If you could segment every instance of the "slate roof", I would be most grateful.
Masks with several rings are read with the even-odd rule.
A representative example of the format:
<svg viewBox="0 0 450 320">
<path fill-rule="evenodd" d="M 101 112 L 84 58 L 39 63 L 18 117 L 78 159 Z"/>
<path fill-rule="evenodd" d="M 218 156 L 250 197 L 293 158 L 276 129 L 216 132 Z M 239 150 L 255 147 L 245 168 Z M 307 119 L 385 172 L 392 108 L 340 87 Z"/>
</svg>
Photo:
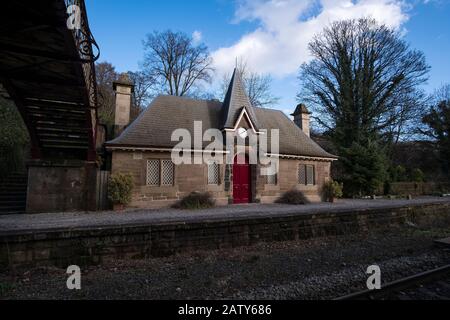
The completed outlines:
<svg viewBox="0 0 450 320">
<path fill-rule="evenodd" d="M 153 101 L 130 126 L 126 128 L 122 134 L 114 140 L 107 142 L 107 146 L 128 146 L 161 148 L 174 146 L 179 143 L 171 141 L 171 136 L 174 130 L 182 128 L 190 131 L 193 138 L 194 126 L 194 121 L 202 121 L 203 131 L 212 128 L 219 128 L 220 115 L 222 103 L 218 101 L 210 100 L 197 100 L 188 98 L 173 96 L 157 96 Z"/>
<path fill-rule="evenodd" d="M 222 129 L 223 123 L 223 107 L 228 105 L 230 111 L 234 106 L 233 101 L 223 103 L 213 100 L 197 100 L 188 98 L 172 96 L 158 96 L 142 114 L 117 138 L 106 143 L 108 147 L 163 148 L 171 148 L 179 143 L 171 141 L 172 132 L 177 129 L 182 128 L 189 130 L 193 138 L 194 121 L 202 121 L 204 131 L 210 128 Z M 280 154 L 329 158 L 337 158 L 325 151 L 299 128 L 282 112 L 278 110 L 259 108 L 253 108 L 251 106 L 246 109 L 253 113 L 251 117 L 258 120 L 258 129 L 280 129 Z M 237 118 L 234 111 L 231 119 Z M 207 146 L 211 142 L 205 142 L 203 146 Z M 236 96 L 231 94 L 231 101 Z M 236 110 L 239 114 L 242 108 Z M 270 153 L 270 139 L 268 145 Z"/>
<path fill-rule="evenodd" d="M 253 111 L 252 106 L 243 86 L 241 75 L 238 69 L 235 68 L 223 103 L 222 112 L 222 117 L 219 129 L 234 128 L 236 122 L 241 112 L 243 107 L 245 107 L 253 124 L 255 129 L 259 129 L 259 125 L 257 117 Z"/>
<path fill-rule="evenodd" d="M 279 129 L 279 136 L 280 142 L 279 149 L 279 153 L 283 155 L 310 156 L 315 157 L 332 158 L 337 159 L 337 156 L 330 154 L 323 149 L 300 129 L 286 114 L 278 110 L 262 108 L 254 108 L 256 115 L 260 121 L 261 127 L 268 130 L 273 129 Z M 268 142 L 269 152 L 270 150 L 270 138 Z"/>
</svg>

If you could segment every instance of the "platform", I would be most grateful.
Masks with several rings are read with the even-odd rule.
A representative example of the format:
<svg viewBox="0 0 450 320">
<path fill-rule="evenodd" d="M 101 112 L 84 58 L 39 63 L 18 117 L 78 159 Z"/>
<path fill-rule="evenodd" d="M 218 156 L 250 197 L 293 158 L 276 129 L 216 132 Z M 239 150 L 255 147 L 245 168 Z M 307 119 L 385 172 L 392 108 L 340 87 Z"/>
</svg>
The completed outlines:
<svg viewBox="0 0 450 320">
<path fill-rule="evenodd" d="M 99 228 L 117 226 L 130 226 L 172 223 L 184 223 L 216 221 L 226 221 L 240 219 L 246 219 L 265 218 L 273 216 L 280 217 L 286 216 L 345 212 L 357 210 L 366 210 L 396 208 L 407 206 L 446 203 L 450 203 L 450 198 L 432 197 L 423 197 L 410 200 L 386 200 L 382 199 L 372 200 L 359 200 L 351 199 L 340 200 L 335 203 L 319 203 L 304 205 L 265 204 L 233 205 L 201 210 L 158 209 L 152 210 L 129 210 L 121 212 L 108 211 L 102 212 L 87 212 L 55 213 L 28 215 L 19 214 L 15 215 L 0 216 L 0 235 L 27 233 L 34 231 L 69 230 L 84 228 Z"/>
<path fill-rule="evenodd" d="M 259 242 L 290 241 L 325 236 L 357 233 L 379 228 L 388 228 L 432 222 L 439 220 L 450 221 L 450 198 L 426 198 L 410 200 L 343 200 L 333 204 L 327 203 L 304 205 L 248 205 L 228 206 L 205 210 L 185 211 L 173 209 L 94 213 L 72 213 L 0 216 L 0 268 L 8 268 L 22 266 L 50 265 L 65 266 L 72 264 L 84 265 L 104 263 L 118 259 L 139 259 L 171 255 L 188 251 L 218 249 L 252 245 Z"/>
</svg>

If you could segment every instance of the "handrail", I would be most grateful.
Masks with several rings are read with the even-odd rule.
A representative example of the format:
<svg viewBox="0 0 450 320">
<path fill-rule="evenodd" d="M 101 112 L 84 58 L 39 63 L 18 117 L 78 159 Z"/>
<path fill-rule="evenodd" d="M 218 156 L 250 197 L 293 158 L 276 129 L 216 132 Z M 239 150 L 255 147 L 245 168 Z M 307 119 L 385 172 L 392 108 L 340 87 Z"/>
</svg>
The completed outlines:
<svg viewBox="0 0 450 320">
<path fill-rule="evenodd" d="M 98 107 L 96 78 L 95 71 L 95 61 L 100 57 L 100 50 L 90 30 L 88 21 L 86 8 L 84 0 L 64 0 L 67 8 L 74 5 L 79 8 L 80 19 L 79 28 L 73 28 L 72 31 L 76 47 L 78 51 L 82 65 L 83 71 L 88 92 L 90 107 L 95 109 Z"/>
<path fill-rule="evenodd" d="M 100 57 L 100 50 L 90 30 L 88 21 L 87 12 L 84 0 L 64 0 L 67 11 L 70 11 L 73 15 L 73 11 L 69 10 L 69 6 L 76 6 L 77 14 L 75 22 L 79 24 L 75 28 L 71 28 L 75 44 L 79 54 L 86 86 L 88 97 L 89 109 L 89 116 L 87 120 L 90 124 L 91 130 L 91 134 L 89 138 L 89 149 L 87 157 L 89 161 L 96 161 L 96 140 L 97 134 L 98 112 L 97 114 L 98 105 L 97 86 L 95 70 L 95 61 Z M 95 48 L 95 54 L 93 48 Z"/>
</svg>

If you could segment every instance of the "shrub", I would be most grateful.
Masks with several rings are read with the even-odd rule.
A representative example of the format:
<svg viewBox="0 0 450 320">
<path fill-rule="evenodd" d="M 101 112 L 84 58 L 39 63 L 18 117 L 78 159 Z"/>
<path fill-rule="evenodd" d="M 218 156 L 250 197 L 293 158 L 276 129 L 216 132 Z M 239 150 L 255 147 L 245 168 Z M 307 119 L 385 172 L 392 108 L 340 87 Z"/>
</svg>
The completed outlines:
<svg viewBox="0 0 450 320">
<path fill-rule="evenodd" d="M 328 202 L 334 202 L 334 199 L 343 197 L 343 184 L 333 180 L 330 180 L 323 185 L 322 190 L 322 195 L 324 200 Z"/>
<path fill-rule="evenodd" d="M 134 186 L 133 177 L 131 174 L 118 173 L 113 175 L 109 178 L 108 185 L 108 198 L 115 204 L 126 205 L 131 202 L 132 195 L 132 191 Z"/>
<path fill-rule="evenodd" d="M 300 191 L 294 189 L 284 193 L 276 202 L 276 203 L 287 204 L 297 205 L 304 204 L 308 203 L 308 202 L 303 193 Z"/>
<path fill-rule="evenodd" d="M 422 170 L 420 169 L 413 169 L 411 173 L 411 179 L 413 182 L 420 183 L 425 181 L 425 176 Z"/>
<path fill-rule="evenodd" d="M 215 206 L 215 201 L 210 193 L 192 192 L 192 193 L 185 197 L 172 207 L 182 209 L 193 210 L 211 208 Z"/>
</svg>

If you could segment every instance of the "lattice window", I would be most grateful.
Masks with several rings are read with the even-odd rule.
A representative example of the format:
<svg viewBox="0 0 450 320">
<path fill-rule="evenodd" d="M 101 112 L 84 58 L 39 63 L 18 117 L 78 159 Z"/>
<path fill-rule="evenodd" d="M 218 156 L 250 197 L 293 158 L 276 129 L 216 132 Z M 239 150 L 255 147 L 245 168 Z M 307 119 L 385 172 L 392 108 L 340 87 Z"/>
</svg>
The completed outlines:
<svg viewBox="0 0 450 320">
<path fill-rule="evenodd" d="M 148 160 L 147 163 L 147 185 L 152 186 L 159 186 L 160 184 L 160 161 L 158 160 Z"/>
<path fill-rule="evenodd" d="M 272 168 L 270 166 L 266 168 L 268 169 L 267 173 L 271 173 L 273 172 L 275 173 L 266 176 L 266 183 L 269 185 L 276 185 L 278 182 L 278 176 L 277 172 L 278 172 L 276 167 Z M 272 169 L 276 168 L 275 169 L 275 170 Z"/>
<path fill-rule="evenodd" d="M 208 164 L 208 184 L 211 185 L 219 185 L 220 181 L 220 168 L 219 164 L 215 163 L 211 163 L 213 164 Z"/>
<path fill-rule="evenodd" d="M 306 185 L 306 167 L 307 166 L 300 164 L 298 168 L 298 183 L 302 185 Z"/>
<path fill-rule="evenodd" d="M 161 175 L 162 185 L 165 186 L 170 186 L 174 185 L 174 165 L 172 161 L 170 160 L 162 160 L 162 166 Z"/>
<path fill-rule="evenodd" d="M 272 185 L 276 185 L 277 183 L 277 174 L 272 174 L 274 175 L 268 175 L 267 178 L 267 184 Z"/>
<path fill-rule="evenodd" d="M 306 168 L 306 184 L 309 185 L 315 185 L 315 169 L 313 165 L 307 165 Z"/>
</svg>

